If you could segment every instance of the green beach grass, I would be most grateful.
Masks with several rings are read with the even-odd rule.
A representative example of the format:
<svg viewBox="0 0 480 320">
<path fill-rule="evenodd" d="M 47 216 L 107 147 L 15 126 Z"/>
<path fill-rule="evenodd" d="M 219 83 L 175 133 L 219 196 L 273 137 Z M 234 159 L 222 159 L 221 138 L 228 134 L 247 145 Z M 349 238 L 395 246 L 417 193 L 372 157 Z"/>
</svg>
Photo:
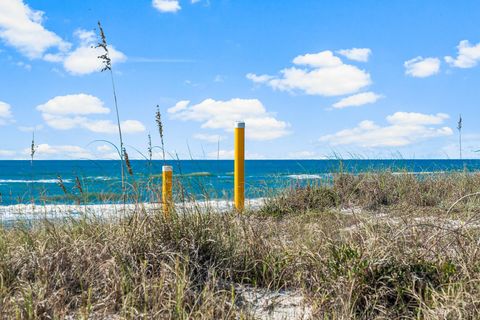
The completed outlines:
<svg viewBox="0 0 480 320">
<path fill-rule="evenodd" d="M 475 319 L 480 317 L 480 251 L 477 246 L 480 233 L 480 200 L 475 193 L 480 189 L 480 175 L 464 173 L 439 174 L 420 176 L 379 172 L 356 175 L 334 174 L 332 186 L 313 185 L 288 189 L 266 200 L 261 208 L 241 214 L 195 211 L 173 215 L 166 220 L 161 212 L 147 214 L 140 210 L 125 218 L 111 222 L 91 218 L 60 223 L 44 222 L 28 227 L 19 225 L 0 229 L 0 319 L 270 319 L 283 319 L 275 310 L 282 307 L 272 299 L 268 304 L 248 300 L 245 292 L 282 293 L 288 305 L 290 296 L 299 295 L 303 298 L 296 306 L 297 313 L 286 318 L 298 319 Z"/>
</svg>

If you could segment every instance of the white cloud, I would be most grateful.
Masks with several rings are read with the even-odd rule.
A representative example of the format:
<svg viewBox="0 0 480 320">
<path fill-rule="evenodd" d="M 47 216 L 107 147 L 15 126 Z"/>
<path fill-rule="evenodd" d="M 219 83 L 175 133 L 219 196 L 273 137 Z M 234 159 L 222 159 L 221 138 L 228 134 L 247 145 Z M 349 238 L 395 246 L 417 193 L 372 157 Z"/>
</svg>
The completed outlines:
<svg viewBox="0 0 480 320">
<path fill-rule="evenodd" d="M 91 159 L 95 157 L 87 150 L 81 147 L 73 145 L 59 145 L 39 144 L 36 149 L 35 158 L 40 159 Z M 30 154 L 30 148 L 24 150 L 24 154 Z"/>
<path fill-rule="evenodd" d="M 480 148 L 480 134 L 476 133 L 469 134 L 462 134 L 462 155 L 463 159 L 472 159 L 479 158 L 480 154 L 478 151 Z M 458 141 L 456 136 L 447 144 L 442 148 L 442 153 L 444 153 L 440 155 L 450 158 L 460 158 L 459 151 L 459 146 Z"/>
<path fill-rule="evenodd" d="M 362 147 L 400 147 L 409 145 L 415 142 L 431 138 L 453 135 L 453 130 L 448 127 L 439 127 L 448 117 L 448 115 L 440 113 L 432 115 L 417 113 L 398 112 L 387 117 L 388 126 L 380 126 L 371 121 L 362 121 L 356 128 L 342 130 L 334 134 L 325 135 L 320 138 L 320 142 L 327 142 L 332 145 L 354 145 Z"/>
<path fill-rule="evenodd" d="M 109 152 L 113 150 L 113 148 L 111 146 L 104 144 L 99 146 L 95 149 L 98 151 L 101 152 Z"/>
<path fill-rule="evenodd" d="M 106 114 L 110 112 L 110 110 L 104 106 L 103 102 L 98 98 L 94 96 L 86 94 L 80 93 L 82 94 L 75 94 L 62 96 L 58 96 L 48 101 L 44 104 L 38 105 L 36 109 L 44 113 L 59 115 L 63 115 L 72 114 L 77 115 L 100 114 Z"/>
<path fill-rule="evenodd" d="M 78 29 L 74 31 L 74 35 L 77 37 L 80 42 L 80 44 L 84 46 L 95 43 L 97 39 L 97 38 L 94 32 L 90 30 L 80 29 Z"/>
<path fill-rule="evenodd" d="M 193 138 L 211 143 L 216 143 L 225 139 L 225 136 L 214 134 L 203 134 L 199 133 L 194 135 Z"/>
<path fill-rule="evenodd" d="M 212 159 L 233 159 L 234 157 L 234 150 L 216 150 L 218 151 L 213 151 L 208 153 L 207 156 Z M 258 153 L 251 153 L 247 151 L 245 155 L 246 160 L 247 159 L 263 159 L 267 158 L 263 155 Z"/>
<path fill-rule="evenodd" d="M 392 124 L 399 125 L 437 125 L 442 123 L 449 118 L 449 115 L 442 113 L 438 113 L 434 115 L 425 114 L 412 112 L 397 112 L 392 115 L 387 116 L 387 121 Z"/>
<path fill-rule="evenodd" d="M 423 78 L 431 76 L 439 73 L 440 69 L 440 59 L 431 57 L 425 58 L 419 56 L 415 58 L 407 61 L 404 64 L 406 69 L 405 73 L 410 76 Z"/>
<path fill-rule="evenodd" d="M 274 89 L 284 91 L 293 91 L 298 90 L 310 95 L 335 96 L 355 93 L 361 89 L 371 84 L 371 79 L 369 74 L 365 71 L 360 69 L 355 66 L 343 63 L 340 58 L 334 56 L 332 52 L 328 50 L 313 54 L 307 54 L 295 57 L 293 61 L 294 65 L 300 65 L 307 66 L 304 68 L 292 67 L 284 69 L 280 72 L 282 76 L 258 75 L 251 73 L 247 74 L 247 78 L 256 83 L 264 83 L 270 86 Z"/>
<path fill-rule="evenodd" d="M 299 65 L 305 65 L 313 67 L 335 67 L 340 66 L 343 64 L 340 58 L 334 56 L 331 51 L 323 51 L 318 53 L 312 54 L 307 54 L 295 57 L 292 63 Z"/>
<path fill-rule="evenodd" d="M 49 62 L 58 63 L 62 63 L 66 71 L 73 75 L 82 75 L 100 71 L 102 67 L 102 61 L 97 57 L 103 53 L 101 49 L 96 47 L 96 37 L 94 32 L 80 29 L 73 34 L 78 38 L 79 44 L 75 50 L 71 50 L 72 44 L 65 41 L 54 33 L 44 28 L 42 24 L 43 20 L 43 12 L 32 9 L 21 0 L 0 0 L 0 38 L 9 45 L 15 48 L 30 59 L 37 59 L 41 58 Z M 124 62 L 126 58 L 125 54 L 121 52 L 111 45 L 108 45 L 109 54 L 113 64 Z M 31 65 L 21 62 L 18 65 L 30 71 Z M 53 52 L 47 52 L 51 49 L 57 49 Z"/>
<path fill-rule="evenodd" d="M 354 48 L 350 49 L 338 50 L 337 52 L 351 60 L 356 61 L 363 62 L 367 62 L 371 53 L 371 49 L 367 48 Z"/>
<path fill-rule="evenodd" d="M 10 158 L 16 155 L 16 152 L 12 150 L 1 150 L 0 148 L 0 158 Z"/>
<path fill-rule="evenodd" d="M 218 101 L 211 99 L 207 99 L 196 105 L 189 105 L 189 101 L 181 101 L 167 110 L 172 116 L 172 118 L 184 121 L 191 121 L 202 122 L 201 128 L 216 129 L 222 129 L 227 132 L 232 132 L 235 121 L 240 120 L 244 120 L 247 126 L 246 135 L 249 138 L 255 140 L 270 140 L 282 137 L 289 133 L 287 129 L 290 125 L 283 121 L 277 120 L 274 115 L 270 114 L 259 100 L 255 99 L 241 99 L 237 98 L 226 101 Z"/>
<path fill-rule="evenodd" d="M 353 107 L 374 103 L 379 100 L 382 96 L 373 92 L 365 92 L 357 94 L 341 99 L 338 103 L 333 104 L 333 108 L 342 109 L 348 107 Z"/>
<path fill-rule="evenodd" d="M 79 123 L 79 125 L 93 132 L 99 133 L 103 133 L 114 134 L 118 133 L 118 125 L 110 120 L 94 120 L 82 119 Z M 140 121 L 136 120 L 124 120 L 126 121 L 121 121 L 121 125 L 122 133 L 135 133 L 144 132 L 146 129 L 144 125 Z"/>
<path fill-rule="evenodd" d="M 270 80 L 275 78 L 275 77 L 267 75 L 256 75 L 252 73 L 248 73 L 246 76 L 246 78 L 254 82 L 255 83 L 262 83 L 270 81 Z"/>
<path fill-rule="evenodd" d="M 208 153 L 208 157 L 210 158 L 229 159 L 233 159 L 234 157 L 234 150 L 219 150 L 217 151 L 213 151 Z"/>
<path fill-rule="evenodd" d="M 183 100 L 178 102 L 177 101 L 176 105 L 168 109 L 168 112 L 174 114 L 187 109 L 190 102 L 189 100 Z"/>
<path fill-rule="evenodd" d="M 55 129 L 66 130 L 79 127 L 84 128 L 93 132 L 102 133 L 118 133 L 117 124 L 110 120 L 104 120 L 92 119 L 86 116 L 91 115 L 106 114 L 110 113 L 110 109 L 106 108 L 101 100 L 94 96 L 86 94 L 72 94 L 74 95 L 58 96 L 36 107 L 40 111 L 47 125 Z M 122 133 L 133 133 L 142 132 L 146 130 L 145 126 L 140 121 L 134 120 L 126 120 L 121 122 Z"/>
<path fill-rule="evenodd" d="M 292 152 L 288 154 L 289 158 L 296 159 L 310 159 L 317 158 L 317 154 L 315 152 L 311 151 L 299 151 L 295 152 Z"/>
<path fill-rule="evenodd" d="M 48 49 L 55 48 L 63 52 L 69 50 L 70 44 L 64 41 L 56 34 L 44 28 L 42 24 L 44 12 L 32 9 L 21 0 L 0 0 L 0 37 L 4 42 L 20 51 L 24 55 L 32 59 L 37 58 L 41 58 Z"/>
<path fill-rule="evenodd" d="M 30 132 L 39 131 L 43 129 L 43 125 L 37 125 L 35 126 L 19 126 L 18 129 L 19 130 L 23 132 Z"/>
<path fill-rule="evenodd" d="M 471 68 L 476 66 L 480 60 L 480 43 L 473 45 L 467 40 L 462 40 L 457 47 L 458 51 L 457 57 L 455 58 L 448 56 L 445 57 L 445 61 L 449 64 L 454 67 L 463 68 Z"/>
<path fill-rule="evenodd" d="M 10 105 L 4 102 L 0 101 L 0 125 L 3 125 L 7 123 L 7 121 L 11 119 L 12 118 L 11 107 Z"/>
<path fill-rule="evenodd" d="M 160 11 L 161 12 L 175 12 L 180 11 L 181 7 L 178 0 L 153 0 L 152 3 L 153 7 Z"/>
<path fill-rule="evenodd" d="M 97 48 L 95 42 L 96 38 L 94 32 L 80 29 L 75 32 L 75 34 L 79 40 L 80 44 L 76 49 L 70 52 L 63 57 L 55 56 L 47 56 L 46 58 L 53 62 L 58 61 L 63 61 L 63 65 L 66 71 L 74 75 L 83 75 L 98 72 L 102 69 L 103 65 L 102 61 L 98 57 L 104 53 L 101 48 Z M 109 44 L 108 49 L 112 64 L 120 63 L 126 61 L 126 55 L 119 51 L 113 46 Z"/>
<path fill-rule="evenodd" d="M 77 116 L 73 117 L 52 115 L 43 113 L 42 116 L 48 125 L 54 129 L 63 130 L 68 130 L 80 127 L 96 133 L 103 133 L 114 134 L 118 133 L 118 128 L 117 123 L 110 120 L 93 120 L 86 117 Z M 121 125 L 122 133 L 135 133 L 144 132 L 146 129 L 144 125 L 138 120 L 127 120 L 125 121 L 121 121 Z"/>
<path fill-rule="evenodd" d="M 112 148 L 108 148 L 108 145 L 103 145 L 91 150 L 75 145 L 51 145 L 47 143 L 39 143 L 36 148 L 35 159 L 45 160 L 56 159 L 109 159 L 107 160 L 115 159 L 119 159 L 118 153 Z M 6 156 L 11 157 L 20 154 L 24 156 L 17 156 L 17 158 L 30 158 L 30 148 L 26 148 L 18 153 L 11 151 Z M 130 159 L 136 159 L 134 152 Z M 0 153 L 0 157 L 2 157 L 1 152 Z"/>
<path fill-rule="evenodd" d="M 17 64 L 17 66 L 22 68 L 28 71 L 31 71 L 32 67 L 31 65 L 22 61 L 19 61 L 15 63 L 16 66 Z"/>
</svg>

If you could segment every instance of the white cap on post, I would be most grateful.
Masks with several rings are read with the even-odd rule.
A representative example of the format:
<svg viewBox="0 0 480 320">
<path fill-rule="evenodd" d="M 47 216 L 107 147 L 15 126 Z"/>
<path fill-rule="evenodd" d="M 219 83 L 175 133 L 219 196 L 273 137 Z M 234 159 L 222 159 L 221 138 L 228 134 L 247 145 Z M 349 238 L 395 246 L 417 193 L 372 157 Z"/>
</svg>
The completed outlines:
<svg viewBox="0 0 480 320">
<path fill-rule="evenodd" d="M 165 165 L 163 166 L 162 167 L 162 171 L 173 171 L 172 166 Z"/>
<path fill-rule="evenodd" d="M 245 122 L 243 121 L 236 121 L 235 124 L 235 128 L 245 128 Z"/>
</svg>

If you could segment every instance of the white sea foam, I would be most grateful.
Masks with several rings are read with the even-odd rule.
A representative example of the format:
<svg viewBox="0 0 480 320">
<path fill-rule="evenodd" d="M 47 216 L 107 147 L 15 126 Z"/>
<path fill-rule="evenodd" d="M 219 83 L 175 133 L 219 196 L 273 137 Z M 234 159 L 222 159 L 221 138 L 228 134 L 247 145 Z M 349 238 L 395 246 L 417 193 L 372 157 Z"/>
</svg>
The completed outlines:
<svg viewBox="0 0 480 320">
<path fill-rule="evenodd" d="M 322 176 L 314 174 L 299 174 L 297 175 L 288 175 L 289 178 L 294 179 L 304 180 L 307 179 L 322 179 Z"/>
<path fill-rule="evenodd" d="M 0 179 L 0 183 L 8 184 L 11 183 L 57 183 L 60 181 L 57 179 L 41 179 L 33 180 L 13 179 Z M 63 183 L 70 183 L 73 181 L 69 179 L 65 179 L 64 178 Z"/>
<path fill-rule="evenodd" d="M 67 219 L 71 218 L 76 219 L 80 217 L 111 219 L 119 218 L 137 211 L 141 210 L 147 213 L 151 213 L 161 209 L 163 205 L 156 203 L 140 203 L 138 204 L 100 204 L 78 205 L 57 204 L 47 205 L 21 204 L 4 206 L 0 206 L 0 223 L 7 223 L 17 221 L 31 221 L 45 219 L 50 220 Z M 216 212 L 220 213 L 232 210 L 234 206 L 232 201 L 218 200 L 212 200 L 208 201 L 200 201 L 184 203 L 179 203 L 175 205 L 177 212 L 181 213 L 198 212 Z M 259 208 L 264 202 L 265 198 L 246 199 L 246 207 L 252 209 Z"/>
<path fill-rule="evenodd" d="M 114 177 L 104 176 L 94 176 L 92 177 L 87 177 L 87 179 L 97 180 L 106 181 L 112 180 L 116 179 Z"/>
</svg>

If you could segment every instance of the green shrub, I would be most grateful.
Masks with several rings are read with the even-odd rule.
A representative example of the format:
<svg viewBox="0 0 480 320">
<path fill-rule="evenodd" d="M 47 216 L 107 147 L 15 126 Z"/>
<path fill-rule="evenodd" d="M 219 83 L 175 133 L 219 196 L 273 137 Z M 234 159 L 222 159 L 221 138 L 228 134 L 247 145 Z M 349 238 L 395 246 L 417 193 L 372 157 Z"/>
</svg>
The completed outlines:
<svg viewBox="0 0 480 320">
<path fill-rule="evenodd" d="M 297 187 L 289 189 L 274 197 L 266 200 L 266 201 L 260 212 L 265 215 L 276 216 L 282 216 L 286 214 L 299 214 L 311 211 L 322 211 L 326 209 L 337 207 L 339 203 L 339 198 L 334 189 L 322 186 L 308 186 L 304 187 Z"/>
</svg>

